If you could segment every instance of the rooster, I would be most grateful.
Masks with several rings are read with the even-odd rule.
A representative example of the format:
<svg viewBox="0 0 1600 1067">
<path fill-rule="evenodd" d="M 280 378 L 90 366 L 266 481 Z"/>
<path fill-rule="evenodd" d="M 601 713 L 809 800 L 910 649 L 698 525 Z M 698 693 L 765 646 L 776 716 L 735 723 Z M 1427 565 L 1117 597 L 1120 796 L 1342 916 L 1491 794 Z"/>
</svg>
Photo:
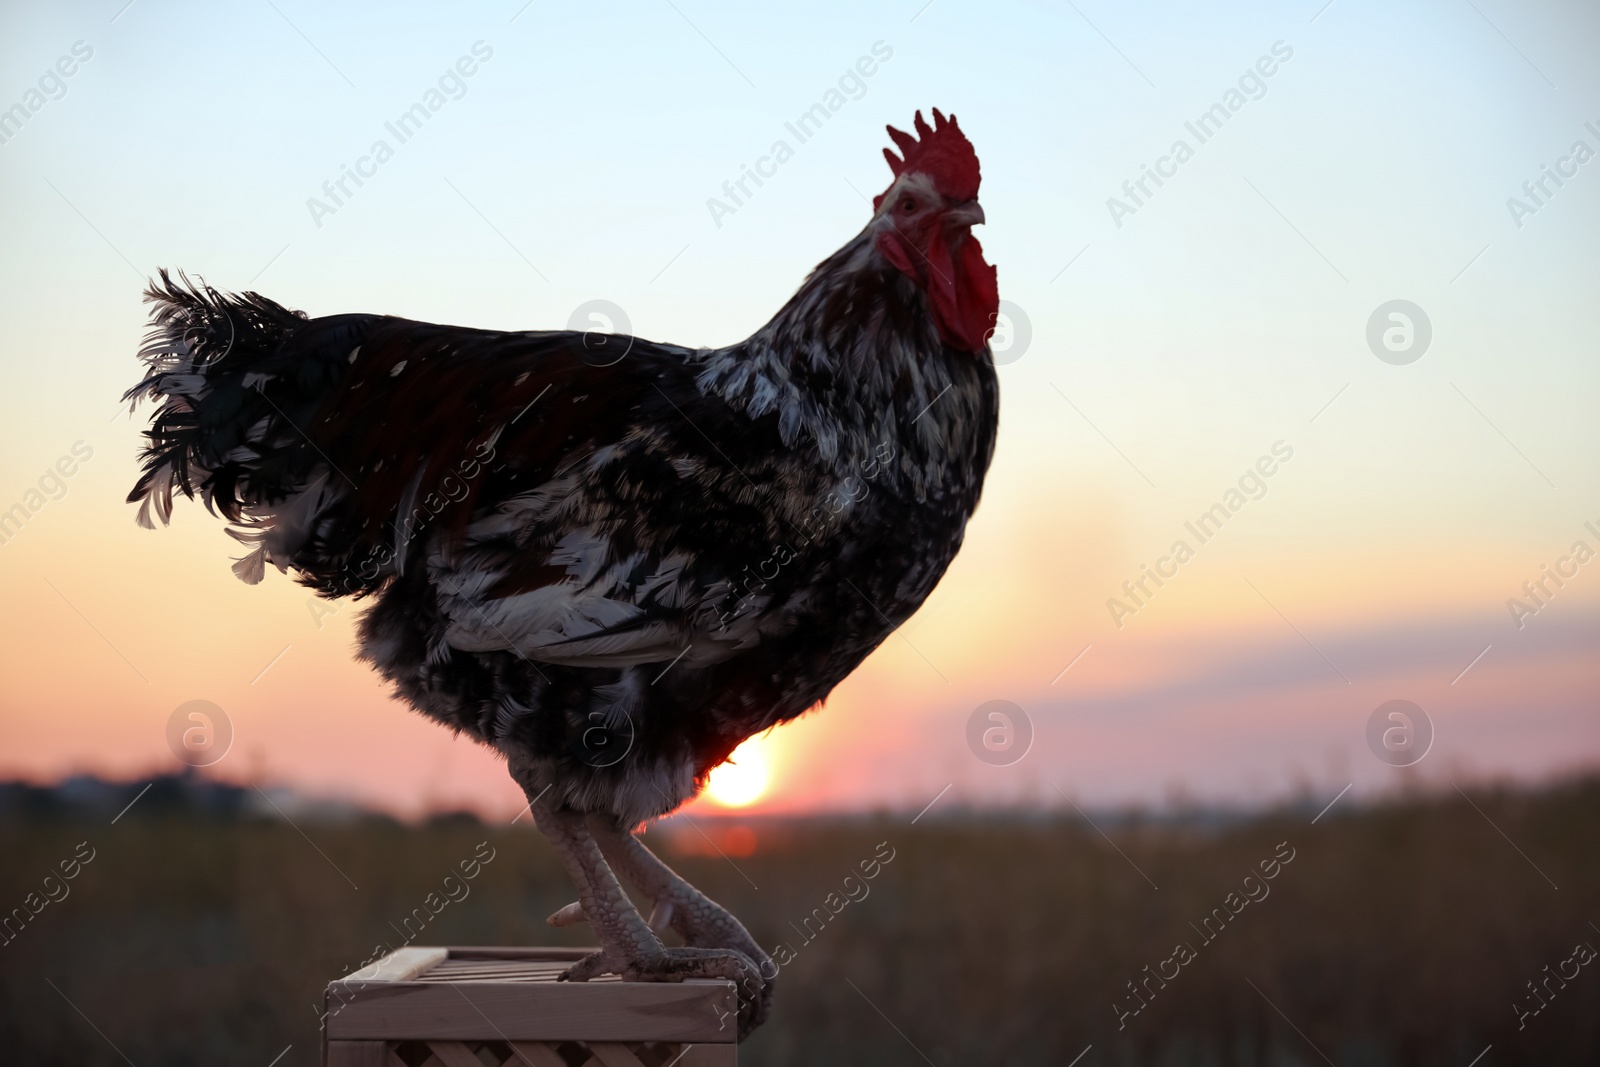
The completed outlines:
<svg viewBox="0 0 1600 1067">
<path fill-rule="evenodd" d="M 738 984 L 740 1039 L 766 1017 L 778 969 L 737 919 L 674 873 L 634 836 L 637 828 L 682 806 L 742 741 L 812 709 L 925 601 L 959 548 L 992 455 L 998 424 L 998 382 L 987 344 L 999 309 L 996 275 L 969 229 L 982 221 L 979 160 L 954 118 L 934 110 L 931 127 L 917 112 L 913 135 L 889 127 L 891 180 L 864 229 L 816 267 L 778 313 L 745 341 L 701 350 L 604 333 L 483 331 L 366 313 L 310 318 L 252 292 L 231 295 L 165 272 L 148 288 L 152 326 L 140 353 L 148 372 L 123 398 L 157 402 L 132 494 L 142 526 L 169 521 L 174 493 L 200 498 L 249 549 L 232 569 L 253 584 L 270 564 L 326 597 L 371 598 L 359 625 L 359 654 L 416 710 L 499 751 L 572 879 L 579 899 L 549 918 L 555 926 L 587 921 L 602 946 L 562 977 L 663 981 L 722 977 Z M 655 904 L 648 922 L 625 895 L 619 874 Z M 663 944 L 669 926 L 685 944 Z"/>
</svg>

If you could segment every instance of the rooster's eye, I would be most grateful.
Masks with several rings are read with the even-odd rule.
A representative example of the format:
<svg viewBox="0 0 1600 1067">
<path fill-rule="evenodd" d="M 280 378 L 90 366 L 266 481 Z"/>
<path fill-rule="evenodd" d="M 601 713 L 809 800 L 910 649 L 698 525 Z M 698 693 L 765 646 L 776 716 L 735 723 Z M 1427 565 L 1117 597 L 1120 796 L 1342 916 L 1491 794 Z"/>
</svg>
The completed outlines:
<svg viewBox="0 0 1600 1067">
<path fill-rule="evenodd" d="M 906 197 L 899 203 L 899 209 L 902 214 L 910 214 L 916 209 L 916 202 L 910 197 Z"/>
</svg>

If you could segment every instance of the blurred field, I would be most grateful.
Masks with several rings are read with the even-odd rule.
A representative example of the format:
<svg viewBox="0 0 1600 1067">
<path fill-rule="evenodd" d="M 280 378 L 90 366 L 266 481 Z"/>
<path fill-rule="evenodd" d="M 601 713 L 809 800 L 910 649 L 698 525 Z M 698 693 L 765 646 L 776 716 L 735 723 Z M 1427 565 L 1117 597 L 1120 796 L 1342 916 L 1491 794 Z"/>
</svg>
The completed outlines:
<svg viewBox="0 0 1600 1067">
<path fill-rule="evenodd" d="M 1410 799 L 1362 811 L 1346 802 L 1312 826 L 1317 806 L 1226 823 L 1102 821 L 1116 848 L 1075 814 L 838 820 L 675 823 L 648 836 L 686 875 L 740 914 L 763 945 L 790 944 L 772 1020 L 741 1051 L 741 1064 L 1067 1064 L 1092 1044 L 1078 1065 L 1298 1064 L 1439 1065 L 1490 1067 L 1600 1063 L 1600 966 L 1586 965 L 1519 1031 L 1513 1004 L 1585 942 L 1600 945 L 1600 779 L 1529 794 L 1506 792 Z M 413 827 L 367 816 L 332 822 L 252 814 L 241 797 L 165 780 L 113 826 L 110 820 L 138 787 L 74 810 L 44 792 L 0 788 L 0 909 L 16 908 L 82 841 L 95 851 L 60 902 L 50 903 L 0 951 L 0 1063 L 268 1064 L 289 1044 L 279 1067 L 317 1063 L 319 993 L 327 980 L 356 968 L 379 944 L 400 945 L 402 920 L 484 841 L 495 851 L 462 900 L 444 906 L 415 944 L 583 944 L 584 930 L 550 930 L 541 920 L 572 897 L 546 846 L 528 824 L 484 826 L 465 816 Z M 1211 944 L 1194 927 L 1285 841 L 1295 857 Z M 808 942 L 797 929 L 862 861 L 892 849 L 893 859 Z M 1119 1032 L 1116 1004 L 1136 1005 L 1126 985 L 1170 957 L 1180 941 L 1196 954 Z"/>
</svg>

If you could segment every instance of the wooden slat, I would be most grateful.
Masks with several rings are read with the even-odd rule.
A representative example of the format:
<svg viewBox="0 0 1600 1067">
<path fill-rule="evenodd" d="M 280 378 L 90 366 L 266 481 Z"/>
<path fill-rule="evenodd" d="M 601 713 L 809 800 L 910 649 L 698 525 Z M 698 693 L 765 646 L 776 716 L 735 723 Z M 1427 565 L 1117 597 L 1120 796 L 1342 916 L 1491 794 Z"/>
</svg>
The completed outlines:
<svg viewBox="0 0 1600 1067">
<path fill-rule="evenodd" d="M 382 1041 L 329 1041 L 326 1046 L 325 1067 L 388 1067 L 387 1044 Z"/>
<path fill-rule="evenodd" d="M 644 1067 L 643 1063 L 625 1044 L 614 1042 L 594 1041 L 586 1044 L 593 1057 L 606 1067 Z"/>
<path fill-rule="evenodd" d="M 437 980 L 442 975 L 490 977 L 505 974 L 533 974 L 558 975 L 570 965 L 560 963 L 544 964 L 519 963 L 515 964 L 479 964 L 463 965 L 445 961 L 417 976 L 417 980 Z"/>
<path fill-rule="evenodd" d="M 483 1063 L 469 1048 L 465 1043 L 456 1041 L 442 1041 L 436 1040 L 427 1042 L 430 1051 L 447 1067 L 483 1067 Z"/>
<path fill-rule="evenodd" d="M 451 959 L 511 959 L 573 962 L 597 951 L 599 947 L 579 947 L 575 948 L 553 947 L 471 946 L 452 946 L 448 951 Z"/>
<path fill-rule="evenodd" d="M 445 974 L 459 975 L 533 974 L 558 975 L 572 965 L 563 962 L 545 963 L 510 963 L 498 964 L 486 962 L 476 962 L 469 964 L 463 964 L 445 961 L 416 977 L 423 980 Z"/>
<path fill-rule="evenodd" d="M 540 969 L 524 968 L 491 970 L 474 968 L 446 971 L 439 969 L 432 970 L 417 978 L 418 981 L 491 981 L 508 980 L 556 982 L 563 972 L 561 968 Z"/>
<path fill-rule="evenodd" d="M 498 969 L 476 968 L 448 968 L 442 963 L 414 980 L 435 982 L 444 981 L 490 981 L 494 980 L 555 981 L 562 972 L 560 968 L 537 969 L 531 968 L 502 968 Z"/>
<path fill-rule="evenodd" d="M 721 980 L 693 980 L 680 983 L 611 982 L 607 983 L 443 982 L 335 982 L 329 986 L 329 1003 L 339 1008 L 327 1018 L 327 1036 L 336 1039 L 434 1040 L 727 1041 L 737 1009 L 733 983 Z"/>
<path fill-rule="evenodd" d="M 546 1042 L 534 1042 L 512 1041 L 510 1045 L 514 1054 L 502 1067 L 568 1067 L 567 1062 Z"/>
<path fill-rule="evenodd" d="M 536 962 L 532 961 L 446 960 L 429 968 L 411 980 L 419 982 L 483 982 L 488 981 L 555 982 L 571 964 L 565 961 Z M 593 981 L 619 981 L 618 975 L 597 976 Z"/>
<path fill-rule="evenodd" d="M 504 979 L 530 981 L 554 981 L 569 966 L 561 963 L 549 964 L 538 964 L 462 966 L 446 960 L 416 977 L 416 981 L 454 981 L 458 980 L 479 981 Z"/>
<path fill-rule="evenodd" d="M 407 947 L 395 951 L 371 964 L 339 980 L 345 982 L 395 982 L 408 981 L 447 958 L 450 950 L 440 947 Z"/>
</svg>

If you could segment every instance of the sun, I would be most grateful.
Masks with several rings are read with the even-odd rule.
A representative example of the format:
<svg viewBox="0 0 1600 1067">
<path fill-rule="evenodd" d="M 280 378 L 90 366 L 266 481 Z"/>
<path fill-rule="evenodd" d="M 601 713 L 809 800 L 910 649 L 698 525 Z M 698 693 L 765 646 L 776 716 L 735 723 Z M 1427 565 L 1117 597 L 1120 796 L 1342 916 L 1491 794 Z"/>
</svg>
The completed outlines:
<svg viewBox="0 0 1600 1067">
<path fill-rule="evenodd" d="M 771 776 L 767 752 L 767 739 L 762 736 L 755 736 L 746 740 L 733 752 L 728 761 L 712 770 L 705 792 L 708 798 L 721 806 L 733 808 L 745 807 L 755 802 L 767 791 Z"/>
</svg>

